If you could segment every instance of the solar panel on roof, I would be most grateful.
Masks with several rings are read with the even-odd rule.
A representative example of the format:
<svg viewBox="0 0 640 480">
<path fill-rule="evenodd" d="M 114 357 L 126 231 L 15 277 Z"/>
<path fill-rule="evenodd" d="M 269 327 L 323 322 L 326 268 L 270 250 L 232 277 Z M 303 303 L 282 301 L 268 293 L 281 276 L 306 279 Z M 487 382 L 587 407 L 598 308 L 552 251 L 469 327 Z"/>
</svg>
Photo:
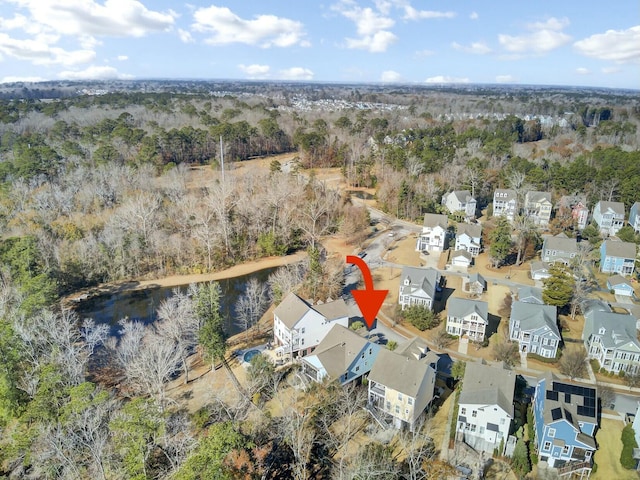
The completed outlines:
<svg viewBox="0 0 640 480">
<path fill-rule="evenodd" d="M 584 402 L 584 406 L 587 407 L 595 407 L 596 403 L 595 398 L 587 397 L 585 397 Z"/>
<path fill-rule="evenodd" d="M 557 401 L 558 399 L 558 392 L 552 391 L 546 391 L 546 399 L 551 400 Z"/>
<path fill-rule="evenodd" d="M 554 420 L 554 421 L 559 419 L 563 417 L 562 416 L 561 408 L 555 408 L 551 410 L 552 420 Z"/>
<path fill-rule="evenodd" d="M 567 392 L 566 394 L 565 392 L 564 399 L 565 403 L 571 403 L 571 393 Z"/>
</svg>

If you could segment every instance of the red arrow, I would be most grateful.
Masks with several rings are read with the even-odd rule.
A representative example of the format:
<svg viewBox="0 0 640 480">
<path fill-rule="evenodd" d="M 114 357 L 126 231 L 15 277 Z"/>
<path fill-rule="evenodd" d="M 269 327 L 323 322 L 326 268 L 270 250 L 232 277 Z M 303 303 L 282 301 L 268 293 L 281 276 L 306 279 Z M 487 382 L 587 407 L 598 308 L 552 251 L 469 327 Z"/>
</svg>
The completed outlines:
<svg viewBox="0 0 640 480">
<path fill-rule="evenodd" d="M 371 329 L 384 300 L 389 291 L 387 290 L 375 290 L 373 287 L 373 282 L 370 270 L 368 266 L 363 259 L 357 256 L 348 255 L 345 262 L 357 265 L 361 270 L 365 286 L 365 290 L 352 290 L 352 294 L 361 312 L 369 330 Z"/>
</svg>

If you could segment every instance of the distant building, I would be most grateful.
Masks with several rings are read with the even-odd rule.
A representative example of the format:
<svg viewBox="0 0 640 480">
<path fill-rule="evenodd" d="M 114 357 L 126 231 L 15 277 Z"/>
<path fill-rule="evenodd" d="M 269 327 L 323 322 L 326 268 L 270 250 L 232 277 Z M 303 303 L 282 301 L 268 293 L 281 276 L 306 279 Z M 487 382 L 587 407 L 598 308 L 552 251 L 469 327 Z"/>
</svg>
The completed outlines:
<svg viewBox="0 0 640 480">
<path fill-rule="evenodd" d="M 554 236 L 549 236 L 544 239 L 541 254 L 542 261 L 551 264 L 556 262 L 560 262 L 566 265 L 570 264 L 577 254 L 578 248 L 576 239 L 567 237 L 563 232 Z"/>
<path fill-rule="evenodd" d="M 487 302 L 460 298 L 451 298 L 448 303 L 447 311 L 446 330 L 448 334 L 459 336 L 467 336 L 471 340 L 480 342 L 484 341 L 485 337 L 486 328 L 488 324 L 488 306 Z"/>
<path fill-rule="evenodd" d="M 464 250 L 471 254 L 472 258 L 478 256 L 481 250 L 481 246 L 482 226 L 479 224 L 468 224 L 458 223 L 457 228 L 455 246 L 455 250 Z"/>
<path fill-rule="evenodd" d="M 583 230 L 587 224 L 589 216 L 589 209 L 587 208 L 586 197 L 585 195 L 569 195 L 561 197 L 558 207 L 558 212 L 560 215 L 572 217 L 578 230 Z"/>
<path fill-rule="evenodd" d="M 439 286 L 440 278 L 438 271 L 432 268 L 404 267 L 401 273 L 400 279 L 399 296 L 399 303 L 404 311 L 407 306 L 418 305 L 432 309 L 435 298 L 436 290 Z"/>
<path fill-rule="evenodd" d="M 524 214 L 533 220 L 534 224 L 542 226 L 547 226 L 549 223 L 553 205 L 551 201 L 551 193 L 547 192 L 533 191 L 528 191 L 525 196 L 525 205 Z"/>
<path fill-rule="evenodd" d="M 640 202 L 635 202 L 632 206 L 630 210 L 628 224 L 633 228 L 636 233 L 640 233 Z"/>
<path fill-rule="evenodd" d="M 615 239 L 608 239 L 602 242 L 600 249 L 600 271 L 604 273 L 617 273 L 623 276 L 631 275 L 635 269 L 636 251 L 636 243 L 625 242 Z"/>
<path fill-rule="evenodd" d="M 555 358 L 561 339 L 557 324 L 557 310 L 555 306 L 535 304 L 517 301 L 512 303 L 512 309 L 509 322 L 510 334 L 510 339 L 519 342 L 519 352 L 536 354 L 546 358 Z"/>
<path fill-rule="evenodd" d="M 518 212 L 518 208 L 517 195 L 515 191 L 510 189 L 497 189 L 494 191 L 493 204 L 493 216 L 505 216 L 510 222 L 513 221 Z"/>
<path fill-rule="evenodd" d="M 477 206 L 476 199 L 472 197 L 470 192 L 467 190 L 459 190 L 450 192 L 442 197 L 442 205 L 446 206 L 449 212 L 452 213 L 462 212 L 465 218 L 470 219 L 475 218 L 475 214 Z"/>
<path fill-rule="evenodd" d="M 609 236 L 615 236 L 620 229 L 624 226 L 625 216 L 625 208 L 623 203 L 619 202 L 600 201 L 595 205 L 593 213 L 593 220 L 598 225 L 601 234 Z"/>
<path fill-rule="evenodd" d="M 427 213 L 424 217 L 422 232 L 418 238 L 416 248 L 417 251 L 442 251 L 448 247 L 447 243 L 448 237 L 448 217 L 443 214 L 437 214 Z"/>
</svg>

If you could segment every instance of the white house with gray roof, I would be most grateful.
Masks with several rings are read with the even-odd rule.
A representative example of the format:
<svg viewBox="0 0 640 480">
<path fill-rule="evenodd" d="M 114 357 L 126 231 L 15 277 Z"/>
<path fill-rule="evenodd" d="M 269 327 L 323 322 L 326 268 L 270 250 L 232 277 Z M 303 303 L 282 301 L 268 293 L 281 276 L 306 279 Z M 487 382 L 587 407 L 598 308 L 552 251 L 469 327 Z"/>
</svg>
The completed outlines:
<svg viewBox="0 0 640 480">
<path fill-rule="evenodd" d="M 381 349 L 371 370 L 368 377 L 368 408 L 381 424 L 391 424 L 397 429 L 408 428 L 413 431 L 418 420 L 434 397 L 434 390 L 436 378 L 436 364 L 428 353 L 415 357 L 415 349 L 411 348 L 406 351 L 406 355 L 385 349 Z"/>
<path fill-rule="evenodd" d="M 440 275 L 438 271 L 432 268 L 404 267 L 400 276 L 399 299 L 399 303 L 404 311 L 407 306 L 418 305 L 428 308 L 432 308 L 436 293 L 436 289 L 439 287 L 440 279 Z"/>
<path fill-rule="evenodd" d="M 604 235 L 615 236 L 620 229 L 624 226 L 625 218 L 625 207 L 622 202 L 600 201 L 594 206 L 593 215 L 593 219 L 600 229 L 600 233 Z"/>
<path fill-rule="evenodd" d="M 549 264 L 560 262 L 566 265 L 570 264 L 578 253 L 578 247 L 576 239 L 567 237 L 563 232 L 554 236 L 549 236 L 544 239 L 541 254 L 541 260 Z"/>
<path fill-rule="evenodd" d="M 624 371 L 628 373 L 637 372 L 640 367 L 640 343 L 637 338 L 636 317 L 632 315 L 615 313 L 605 304 L 594 302 L 583 306 L 585 322 L 582 336 L 589 358 L 598 360 L 600 366 L 613 373 Z"/>
<path fill-rule="evenodd" d="M 425 213 L 422 231 L 417 240 L 416 249 L 418 251 L 442 251 L 448 247 L 447 243 L 448 239 L 448 219 L 447 215 L 441 214 Z"/>
<path fill-rule="evenodd" d="M 474 257 L 478 256 L 481 250 L 481 244 L 482 226 L 479 224 L 470 224 L 458 223 L 455 242 L 455 250 L 464 250 L 471 254 Z"/>
<path fill-rule="evenodd" d="M 484 340 L 486 328 L 488 324 L 488 306 L 487 302 L 462 298 L 451 298 L 448 302 L 447 312 L 446 329 L 447 333 L 461 337 L 466 336 L 475 341 L 481 342 Z"/>
<path fill-rule="evenodd" d="M 561 339 L 557 324 L 557 310 L 555 306 L 545 305 L 517 301 L 512 304 L 511 316 L 509 321 L 510 339 L 518 342 L 520 352 L 536 354 L 546 358 L 555 358 Z"/>
<path fill-rule="evenodd" d="M 274 342 L 278 347 L 281 353 L 293 357 L 306 355 L 312 352 L 316 346 L 320 343 L 335 324 L 348 328 L 351 311 L 344 301 L 340 299 L 322 304 L 313 305 L 291 292 L 274 310 Z"/>
<path fill-rule="evenodd" d="M 475 449 L 491 453 L 499 446 L 502 439 L 506 443 L 514 413 L 513 400 L 515 387 L 516 373 L 501 366 L 493 366 L 477 362 L 467 362 L 460 393 L 456 427 L 459 439 L 461 434 L 463 441 Z"/>
<path fill-rule="evenodd" d="M 542 226 L 548 226 L 553 206 L 551 199 L 551 193 L 547 192 L 533 191 L 528 191 L 525 196 L 525 203 L 524 214 L 533 220 L 534 224 Z"/>
<path fill-rule="evenodd" d="M 302 358 L 302 370 L 310 379 L 316 382 L 331 381 L 336 381 L 343 385 L 359 379 L 370 371 L 381 348 L 379 344 L 370 342 L 359 334 L 339 324 L 335 324 L 316 348 L 311 355 Z"/>
<path fill-rule="evenodd" d="M 470 191 L 466 190 L 457 190 L 444 195 L 441 202 L 448 210 L 451 213 L 463 212 L 465 218 L 470 219 L 475 217 L 475 215 L 477 204 L 476 199 L 472 197 Z"/>
<path fill-rule="evenodd" d="M 493 202 L 493 216 L 505 216 L 510 222 L 513 221 L 518 212 L 518 206 L 517 195 L 515 191 L 510 189 L 497 189 L 494 191 Z"/>
</svg>

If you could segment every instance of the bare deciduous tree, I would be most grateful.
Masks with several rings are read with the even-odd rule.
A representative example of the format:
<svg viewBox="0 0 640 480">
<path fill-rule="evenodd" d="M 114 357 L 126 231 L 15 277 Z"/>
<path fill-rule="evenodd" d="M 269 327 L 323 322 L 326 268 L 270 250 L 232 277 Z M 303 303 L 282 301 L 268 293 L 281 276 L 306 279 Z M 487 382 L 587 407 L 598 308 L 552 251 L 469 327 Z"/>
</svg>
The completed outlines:
<svg viewBox="0 0 640 480">
<path fill-rule="evenodd" d="M 249 330 L 252 326 L 257 325 L 266 308 L 268 300 L 268 294 L 266 286 L 255 278 L 251 278 L 247 283 L 245 291 L 238 299 L 235 305 L 236 311 L 236 322 L 246 333 L 247 341 L 249 337 Z"/>
<path fill-rule="evenodd" d="M 570 379 L 581 378 L 585 377 L 587 370 L 587 354 L 584 348 L 576 348 L 572 349 L 566 348 L 563 353 L 559 363 L 559 368 L 560 372 L 570 377 Z"/>
</svg>

